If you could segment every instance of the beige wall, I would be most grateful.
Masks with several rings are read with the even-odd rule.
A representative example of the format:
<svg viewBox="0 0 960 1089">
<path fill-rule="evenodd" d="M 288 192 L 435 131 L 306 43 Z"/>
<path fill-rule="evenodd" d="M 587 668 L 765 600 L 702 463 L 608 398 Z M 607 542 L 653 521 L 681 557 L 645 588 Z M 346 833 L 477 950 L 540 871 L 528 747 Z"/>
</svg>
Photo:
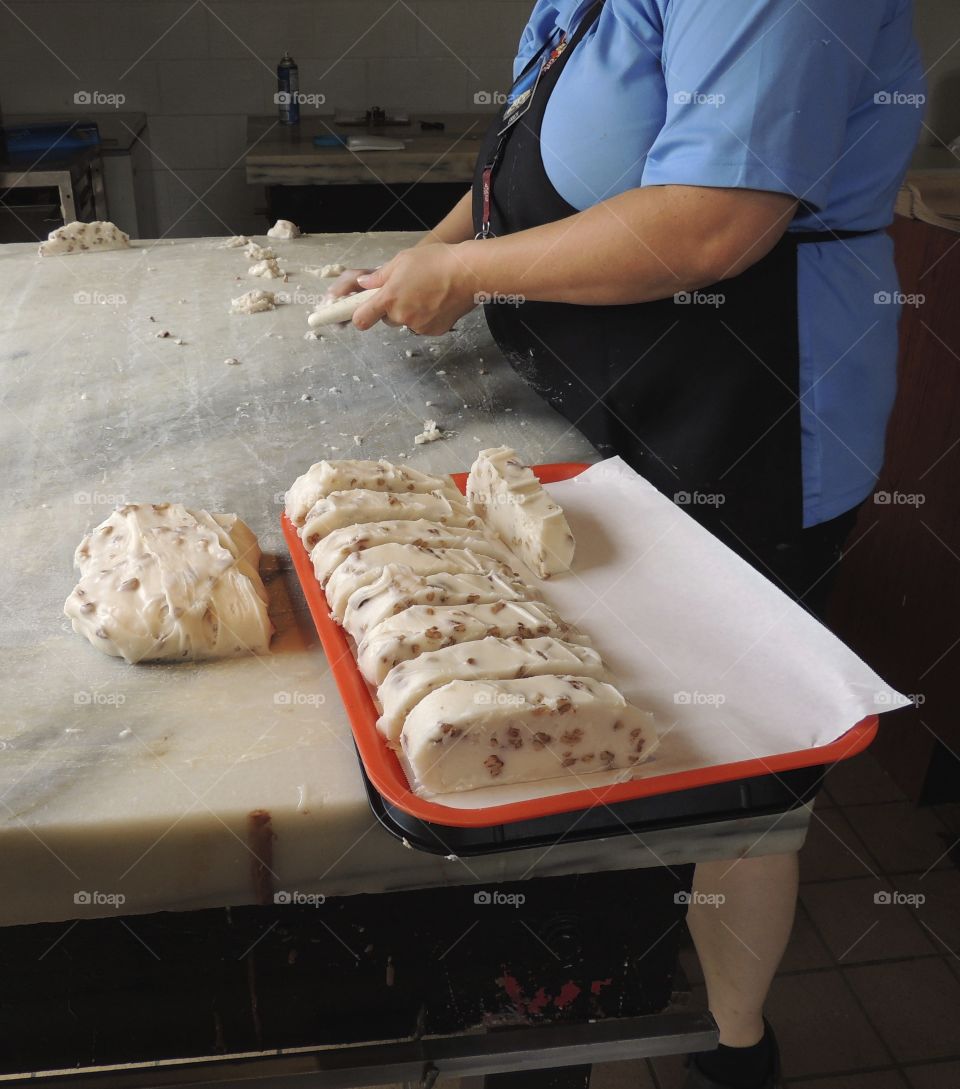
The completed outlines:
<svg viewBox="0 0 960 1089">
<path fill-rule="evenodd" d="M 916 13 L 915 27 L 928 72 L 929 88 L 926 127 L 921 138 L 921 143 L 939 146 L 960 137 L 960 0 L 914 0 Z"/>
<path fill-rule="evenodd" d="M 275 66 L 286 48 L 299 63 L 301 91 L 326 95 L 323 112 L 379 104 L 416 111 L 472 112 L 475 92 L 507 89 L 515 47 L 533 0 L 260 0 L 216 0 L 193 4 L 191 0 L 16 0 L 0 6 L 0 102 L 6 114 L 56 111 L 68 114 L 83 112 L 72 100 L 77 89 L 126 95 L 122 109 L 148 112 L 151 156 L 146 158 L 156 202 L 158 234 L 176 222 L 174 235 L 224 234 L 223 219 L 236 231 L 252 232 L 263 228 L 253 209 L 263 203 L 262 193 L 247 187 L 241 163 L 246 147 L 245 114 L 274 114 Z M 204 201 L 217 215 L 194 203 L 205 192 Z"/>
<path fill-rule="evenodd" d="M 0 101 L 5 112 L 81 111 L 72 102 L 77 89 L 125 94 L 124 109 L 147 111 L 152 155 L 143 157 L 155 197 L 158 234 L 172 228 L 177 236 L 224 232 L 222 220 L 238 231 L 255 231 L 263 225 L 253 212 L 264 198 L 244 180 L 245 114 L 273 113 L 274 67 L 284 49 L 290 49 L 300 65 L 301 90 L 326 95 L 324 110 L 384 104 L 412 110 L 472 111 L 476 91 L 505 89 L 517 40 L 533 0 L 265 0 L 208 0 L 16 0 L 0 7 Z M 948 142 L 960 134 L 960 0 L 916 0 L 918 33 L 930 73 L 931 89 L 924 143 Z M 213 212 L 195 203 L 200 193 Z"/>
</svg>

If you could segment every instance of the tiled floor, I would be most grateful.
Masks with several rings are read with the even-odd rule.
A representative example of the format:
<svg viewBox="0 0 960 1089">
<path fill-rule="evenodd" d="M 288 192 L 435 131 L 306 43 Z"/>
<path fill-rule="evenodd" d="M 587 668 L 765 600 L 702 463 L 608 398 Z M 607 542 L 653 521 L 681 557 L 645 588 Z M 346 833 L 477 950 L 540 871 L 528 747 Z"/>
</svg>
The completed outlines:
<svg viewBox="0 0 960 1089">
<path fill-rule="evenodd" d="M 771 993 L 767 1012 L 777 1031 L 783 1057 L 785 1084 L 792 1089 L 960 1089 L 960 875 L 955 862 L 960 852 L 960 805 L 919 810 L 907 801 L 869 752 L 832 770 L 819 797 L 808 840 L 801 857 L 801 894 L 794 934 Z M 685 1071 L 678 1058 L 595 1068 L 592 1089 L 679 1089 Z M 701 973 L 691 946 L 682 951 L 681 962 L 692 985 L 692 1004 L 705 1004 Z"/>
<path fill-rule="evenodd" d="M 960 805 L 921 809 L 912 806 L 869 753 L 834 768 L 819 797 L 806 846 L 801 856 L 801 894 L 793 935 L 771 993 L 767 1011 L 781 1044 L 785 1082 L 789 1089 L 960 1089 L 960 858 Z M 590 1089 L 680 1089 L 686 1076 L 681 1057 L 595 1067 Z M 681 963 L 691 985 L 691 1006 L 699 1009 L 706 1005 L 702 977 L 691 945 L 682 950 Z M 436 1089 L 455 1089 L 457 1083 L 440 1083 Z"/>
</svg>

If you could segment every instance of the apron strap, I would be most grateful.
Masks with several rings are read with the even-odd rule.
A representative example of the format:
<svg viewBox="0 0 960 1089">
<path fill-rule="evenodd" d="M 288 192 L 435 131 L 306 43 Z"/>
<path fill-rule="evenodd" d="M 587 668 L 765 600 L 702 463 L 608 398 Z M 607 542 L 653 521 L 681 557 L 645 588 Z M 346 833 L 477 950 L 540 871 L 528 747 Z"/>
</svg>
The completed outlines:
<svg viewBox="0 0 960 1089">
<path fill-rule="evenodd" d="M 798 244 L 808 244 L 829 242 L 851 238 L 862 237 L 883 233 L 883 229 L 877 228 L 868 230 L 835 230 L 829 229 L 821 231 L 806 231 L 786 232 L 785 237 L 792 240 Z"/>
</svg>

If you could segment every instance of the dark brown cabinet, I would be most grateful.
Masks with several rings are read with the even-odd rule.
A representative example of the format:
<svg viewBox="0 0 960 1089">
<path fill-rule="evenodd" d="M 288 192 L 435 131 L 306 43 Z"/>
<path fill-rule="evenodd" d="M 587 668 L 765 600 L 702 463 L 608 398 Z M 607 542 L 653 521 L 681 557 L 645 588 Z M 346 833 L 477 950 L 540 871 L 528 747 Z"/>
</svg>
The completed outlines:
<svg viewBox="0 0 960 1089">
<path fill-rule="evenodd" d="M 863 506 L 837 581 L 830 617 L 837 632 L 886 679 L 917 699 L 917 706 L 884 717 L 874 752 L 914 800 L 960 801 L 960 515 L 960 234 L 899 216 L 892 229 L 903 293 L 924 296 L 923 304 L 903 309 L 900 333 L 899 392 L 888 430 L 885 466 L 874 499 Z"/>
</svg>

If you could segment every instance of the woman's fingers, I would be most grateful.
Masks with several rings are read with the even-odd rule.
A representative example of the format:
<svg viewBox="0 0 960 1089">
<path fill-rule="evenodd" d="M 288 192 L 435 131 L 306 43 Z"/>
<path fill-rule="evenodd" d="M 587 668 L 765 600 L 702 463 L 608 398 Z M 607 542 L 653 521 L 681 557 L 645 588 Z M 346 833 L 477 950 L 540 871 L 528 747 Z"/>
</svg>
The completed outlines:
<svg viewBox="0 0 960 1089">
<path fill-rule="evenodd" d="M 380 266 L 379 268 L 363 274 L 358 277 L 358 282 L 363 289 L 380 288 L 386 281 L 389 275 L 390 269 L 386 266 Z"/>
<path fill-rule="evenodd" d="M 388 306 L 375 296 L 358 308 L 353 315 L 352 322 L 357 329 L 363 331 L 370 328 L 382 319 L 387 324 L 396 326 L 401 323 L 387 321 Z"/>
<path fill-rule="evenodd" d="M 357 287 L 375 294 L 360 305 L 353 316 L 353 325 L 360 330 L 367 330 L 381 320 L 393 326 L 404 325 L 416 334 L 440 335 L 453 327 L 456 321 L 476 305 L 472 287 L 465 279 L 461 266 L 454 259 L 451 246 L 436 244 L 418 249 L 402 251 L 375 271 L 356 277 Z"/>
<path fill-rule="evenodd" d="M 324 301 L 331 301 L 357 292 L 365 286 L 359 283 L 359 278 L 377 270 L 368 269 L 347 269 L 330 284 L 324 296 Z"/>
</svg>

